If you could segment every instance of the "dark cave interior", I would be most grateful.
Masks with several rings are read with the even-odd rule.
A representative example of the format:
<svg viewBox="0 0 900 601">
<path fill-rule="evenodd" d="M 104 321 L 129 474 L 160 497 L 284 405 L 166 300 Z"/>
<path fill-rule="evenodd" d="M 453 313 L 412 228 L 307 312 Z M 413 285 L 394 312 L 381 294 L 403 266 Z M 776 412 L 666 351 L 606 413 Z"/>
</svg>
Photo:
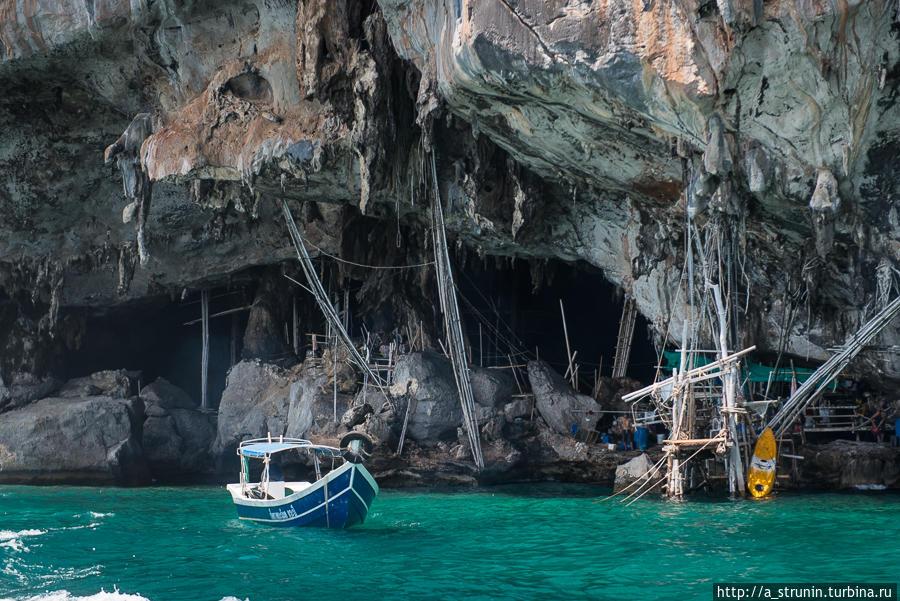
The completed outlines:
<svg viewBox="0 0 900 601">
<path fill-rule="evenodd" d="M 559 302 L 564 304 L 570 346 L 579 367 L 580 391 L 590 393 L 595 368 L 608 377 L 611 373 L 624 295 L 595 268 L 588 264 L 487 258 L 470 260 L 456 271 L 460 307 L 472 365 L 496 366 L 521 364 L 538 356 L 563 375 L 567 368 L 567 354 Z M 63 356 L 61 377 L 72 378 L 107 369 L 141 370 L 144 385 L 161 376 L 180 387 L 199 402 L 201 391 L 201 357 L 202 341 L 200 292 L 195 290 L 182 293 L 183 298 L 162 297 L 88 315 L 82 347 Z M 265 276 L 275 282 L 275 319 L 282 322 L 285 347 L 291 347 L 292 298 L 297 299 L 302 346 L 309 349 L 311 332 L 324 333 L 326 324 L 311 296 L 271 267 L 250 269 L 237 278 L 238 284 L 210 289 L 209 405 L 215 409 L 224 390 L 226 375 L 234 359 L 241 360 L 250 307 Z M 391 324 L 391 314 L 400 314 L 388 303 L 376 299 L 374 307 L 353 307 L 367 304 L 356 299 L 362 283 L 347 277 L 342 284 L 351 291 L 351 336 L 363 340 L 365 331 L 388 333 L 393 326 L 405 334 L 404 324 Z M 638 316 L 627 375 L 645 382 L 653 378 L 657 359 L 644 318 Z M 288 365 L 299 359 L 292 352 L 262 358 Z M 440 321 L 422 321 L 435 340 L 439 337 Z M 423 295 L 424 304 L 438 305 L 436 289 Z M 295 266 L 286 264 L 283 271 L 292 271 Z"/>
</svg>

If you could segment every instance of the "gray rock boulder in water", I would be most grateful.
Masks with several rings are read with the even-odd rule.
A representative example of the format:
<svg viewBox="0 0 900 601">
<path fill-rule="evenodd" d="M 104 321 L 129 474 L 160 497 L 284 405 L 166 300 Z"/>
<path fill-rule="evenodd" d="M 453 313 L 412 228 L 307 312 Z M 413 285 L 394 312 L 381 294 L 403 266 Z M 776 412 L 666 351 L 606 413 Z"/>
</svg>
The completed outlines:
<svg viewBox="0 0 900 601">
<path fill-rule="evenodd" d="M 177 480 L 187 475 L 209 472 L 213 464 L 210 460 L 210 446 L 216 438 L 215 418 L 212 414 L 190 409 L 178 408 L 165 409 L 159 405 L 153 405 L 152 414 L 144 421 L 142 444 L 153 477 L 163 482 Z"/>
<path fill-rule="evenodd" d="M 462 424 L 462 414 L 458 393 L 452 371 L 450 360 L 436 353 L 430 352 L 419 352 L 400 356 L 394 370 L 391 391 L 392 396 L 399 397 L 409 394 L 409 399 L 415 399 L 415 408 L 409 419 L 407 431 L 408 436 L 417 441 L 433 441 L 455 437 L 456 429 Z M 399 410 L 405 413 L 406 403 L 402 402 Z"/>
<path fill-rule="evenodd" d="M 150 479 L 141 444 L 141 424 L 143 420 L 143 403 L 137 399 L 120 399 L 98 396 L 76 400 L 65 398 L 47 398 L 0 415 L 0 483 L 97 483 L 127 485 L 146 484 Z"/>
<path fill-rule="evenodd" d="M 276 437 L 287 433 L 290 388 L 295 374 L 272 365 L 253 360 L 245 360 L 234 365 L 228 374 L 219 407 L 216 438 L 211 450 L 219 460 L 231 457 L 240 441 L 244 439 L 265 437 L 269 434 Z"/>
<path fill-rule="evenodd" d="M 643 493 L 646 489 L 645 485 L 649 482 L 649 486 L 657 492 L 662 492 L 663 473 L 661 469 L 652 470 L 654 464 L 644 452 L 642 454 L 617 467 L 615 473 L 614 492 L 618 493 L 626 488 L 630 494 L 640 488 Z M 639 479 L 641 482 L 636 483 Z"/>
<path fill-rule="evenodd" d="M 546 422 L 553 430 L 561 434 L 572 435 L 572 425 L 577 424 L 579 429 L 593 430 L 599 418 L 597 411 L 600 407 L 592 397 L 575 392 L 566 381 L 544 361 L 530 361 L 527 366 L 528 375 L 535 398 L 535 407 Z M 596 412 L 590 415 L 589 411 Z"/>
</svg>

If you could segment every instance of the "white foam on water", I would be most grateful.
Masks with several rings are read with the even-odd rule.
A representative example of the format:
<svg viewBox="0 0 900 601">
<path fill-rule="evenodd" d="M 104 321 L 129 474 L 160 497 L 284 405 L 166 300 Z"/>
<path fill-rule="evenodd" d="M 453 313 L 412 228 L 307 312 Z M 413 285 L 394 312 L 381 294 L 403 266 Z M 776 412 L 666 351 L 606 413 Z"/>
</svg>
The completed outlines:
<svg viewBox="0 0 900 601">
<path fill-rule="evenodd" d="M 886 486 L 882 484 L 857 484 L 852 487 L 858 490 L 873 490 L 875 491 L 886 490 Z"/>
<path fill-rule="evenodd" d="M 24 544 L 20 539 L 16 538 L 12 538 L 0 543 L 0 548 L 6 548 L 11 550 L 17 552 L 24 550 L 27 552 L 28 548 L 24 546 Z"/>
<path fill-rule="evenodd" d="M 98 522 L 93 522 L 88 524 L 75 526 L 63 527 L 55 530 L 77 530 L 95 528 L 101 524 Z"/>
<path fill-rule="evenodd" d="M 73 595 L 65 590 L 47 592 L 32 596 L 23 597 L 16 599 L 0 599 L 0 601 L 150 601 L 150 600 L 138 594 L 131 594 L 123 593 L 115 589 L 111 592 L 107 592 L 101 588 L 101 591 L 92 595 L 86 596 L 81 596 Z"/>
<path fill-rule="evenodd" d="M 46 533 L 46 530 L 29 529 L 18 531 L 0 530 L 0 541 L 15 539 L 25 536 L 38 536 Z"/>
</svg>

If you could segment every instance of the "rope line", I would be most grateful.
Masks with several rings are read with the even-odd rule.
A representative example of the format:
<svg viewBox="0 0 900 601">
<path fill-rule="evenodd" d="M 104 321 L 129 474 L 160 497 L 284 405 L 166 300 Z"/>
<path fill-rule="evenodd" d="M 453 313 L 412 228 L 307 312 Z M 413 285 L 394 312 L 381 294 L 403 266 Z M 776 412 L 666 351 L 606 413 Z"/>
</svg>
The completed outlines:
<svg viewBox="0 0 900 601">
<path fill-rule="evenodd" d="M 303 243 L 318 250 L 320 254 L 324 255 L 339 262 L 362 268 L 378 270 L 396 270 L 411 269 L 431 266 L 435 265 L 435 261 L 431 261 L 422 263 L 408 265 L 394 266 L 383 266 L 363 264 L 347 260 L 330 253 L 313 243 L 307 239 Z"/>
</svg>

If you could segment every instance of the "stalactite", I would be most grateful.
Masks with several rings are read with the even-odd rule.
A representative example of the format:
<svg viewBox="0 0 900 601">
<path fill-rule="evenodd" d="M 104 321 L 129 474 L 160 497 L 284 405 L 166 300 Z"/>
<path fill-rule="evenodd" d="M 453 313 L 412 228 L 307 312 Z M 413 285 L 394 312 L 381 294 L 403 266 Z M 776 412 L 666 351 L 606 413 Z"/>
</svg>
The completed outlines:
<svg viewBox="0 0 900 601">
<path fill-rule="evenodd" d="M 122 173 L 125 198 L 132 201 L 123 212 L 123 220 L 127 223 L 137 213 L 137 245 L 140 264 L 145 266 L 149 259 L 146 236 L 146 228 L 152 197 L 152 184 L 143 166 L 140 154 L 143 141 L 153 132 L 153 123 L 150 113 L 141 113 L 136 116 L 118 139 L 104 151 L 105 164 L 110 164 L 114 158 Z"/>
</svg>

